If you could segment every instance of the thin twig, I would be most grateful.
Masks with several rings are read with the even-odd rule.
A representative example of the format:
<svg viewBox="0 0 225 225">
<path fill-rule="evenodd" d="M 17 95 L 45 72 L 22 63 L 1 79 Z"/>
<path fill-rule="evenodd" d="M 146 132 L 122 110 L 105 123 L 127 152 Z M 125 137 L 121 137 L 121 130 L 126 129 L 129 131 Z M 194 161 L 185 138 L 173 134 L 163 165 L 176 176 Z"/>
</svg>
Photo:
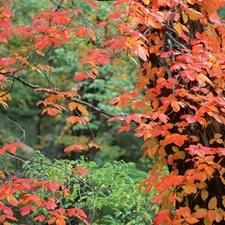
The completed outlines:
<svg viewBox="0 0 225 225">
<path fill-rule="evenodd" d="M 18 139 L 23 139 L 23 141 L 22 141 L 24 144 L 25 140 L 26 134 L 24 129 L 17 123 L 9 118 L 1 114 L 0 115 L 1 117 L 9 121 L 19 127 L 19 129 L 22 131 L 23 135 Z"/>
</svg>

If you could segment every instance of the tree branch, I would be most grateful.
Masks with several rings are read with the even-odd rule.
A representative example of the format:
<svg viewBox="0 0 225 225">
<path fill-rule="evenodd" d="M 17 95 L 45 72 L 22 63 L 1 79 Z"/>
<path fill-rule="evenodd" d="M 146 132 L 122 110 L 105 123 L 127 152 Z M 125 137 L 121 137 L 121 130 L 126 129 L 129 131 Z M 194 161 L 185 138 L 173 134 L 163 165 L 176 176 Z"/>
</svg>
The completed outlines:
<svg viewBox="0 0 225 225">
<path fill-rule="evenodd" d="M 90 109 L 94 111 L 105 115 L 109 117 L 126 116 L 124 115 L 116 115 L 99 108 L 87 102 L 74 97 L 66 96 L 65 97 L 66 99 L 72 102 L 75 102 L 85 106 Z M 47 89 L 42 87 L 38 85 L 33 85 L 35 84 L 30 83 L 19 76 L 10 74 L 7 75 L 19 81 L 25 85 L 32 88 L 33 89 L 39 89 L 44 92 L 54 94 L 56 95 L 60 93 L 60 91 L 53 90 L 51 89 Z"/>
</svg>

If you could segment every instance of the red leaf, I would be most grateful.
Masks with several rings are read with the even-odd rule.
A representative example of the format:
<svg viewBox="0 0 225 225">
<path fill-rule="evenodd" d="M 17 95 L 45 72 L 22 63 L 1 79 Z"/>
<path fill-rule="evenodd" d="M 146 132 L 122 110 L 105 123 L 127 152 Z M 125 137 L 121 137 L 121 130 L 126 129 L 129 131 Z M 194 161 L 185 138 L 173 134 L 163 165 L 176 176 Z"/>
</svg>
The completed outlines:
<svg viewBox="0 0 225 225">
<path fill-rule="evenodd" d="M 107 20 L 111 18 L 116 19 L 117 19 L 122 15 L 128 13 L 125 11 L 120 11 L 122 12 L 112 13 L 114 14 L 109 14 L 106 19 L 107 19 Z"/>
<path fill-rule="evenodd" d="M 0 218 L 0 222 L 1 222 L 5 221 L 6 217 L 5 215 L 1 215 Z"/>
<path fill-rule="evenodd" d="M 157 119 L 157 118 L 163 122 L 163 123 L 167 123 L 168 119 L 169 120 L 168 116 L 162 113 L 158 112 L 154 112 L 151 116 L 153 120 Z"/>
<path fill-rule="evenodd" d="M 109 103 L 110 105 L 114 105 L 120 101 L 120 98 L 118 97 L 115 98 L 110 100 Z"/>
<path fill-rule="evenodd" d="M 16 151 L 17 148 L 21 146 L 20 143 L 16 142 L 17 143 L 9 144 L 5 144 L 0 150 L 0 155 L 6 153 L 4 152 L 8 150 L 11 154 L 15 155 Z"/>
<path fill-rule="evenodd" d="M 172 220 L 170 214 L 170 213 L 165 210 L 163 210 L 159 212 L 156 216 L 154 220 L 154 224 L 158 225 L 165 221 L 168 223 L 166 224 L 172 224 Z"/>
<path fill-rule="evenodd" d="M 73 145 L 66 147 L 64 150 L 64 152 L 72 151 L 73 150 L 80 151 L 84 149 L 83 146 L 79 145 Z"/>
<path fill-rule="evenodd" d="M 124 131 L 128 132 L 130 130 L 130 126 L 128 125 L 126 126 L 121 126 L 118 130 L 117 132 L 120 133 Z"/>
<path fill-rule="evenodd" d="M 84 218 L 88 218 L 87 217 L 83 210 L 78 208 L 70 208 L 69 210 L 68 208 L 68 213 L 69 217 L 71 217 L 75 215 L 77 215 Z"/>
<path fill-rule="evenodd" d="M 86 72 L 83 72 L 77 75 L 76 76 L 76 81 L 81 81 L 85 79 L 86 77 Z"/>
<path fill-rule="evenodd" d="M 2 205 L 2 209 L 3 213 L 7 215 L 11 215 L 12 216 L 14 214 L 12 210 L 8 207 L 4 205 Z"/>
<path fill-rule="evenodd" d="M 57 206 L 58 205 L 54 202 L 44 202 L 42 205 L 43 208 L 45 205 L 46 209 L 50 210 L 54 210 Z"/>
<path fill-rule="evenodd" d="M 30 213 L 30 211 L 36 212 L 36 209 L 32 206 L 23 206 L 25 207 L 21 207 L 20 210 L 21 215 L 24 216 Z"/>
<path fill-rule="evenodd" d="M 78 175 L 85 176 L 90 172 L 85 168 L 83 168 L 79 166 L 78 166 L 73 169 L 77 170 L 74 172 L 74 175 Z"/>
<path fill-rule="evenodd" d="M 94 26 L 92 27 L 95 28 L 102 27 L 106 25 L 108 22 L 102 22 L 98 24 L 97 24 Z"/>
</svg>

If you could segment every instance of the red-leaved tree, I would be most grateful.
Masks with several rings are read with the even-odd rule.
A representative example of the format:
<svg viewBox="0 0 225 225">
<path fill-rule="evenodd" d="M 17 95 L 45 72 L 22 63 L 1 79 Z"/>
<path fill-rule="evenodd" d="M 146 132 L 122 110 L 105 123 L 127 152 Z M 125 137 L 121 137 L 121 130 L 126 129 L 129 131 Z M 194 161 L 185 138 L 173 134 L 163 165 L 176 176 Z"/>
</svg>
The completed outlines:
<svg viewBox="0 0 225 225">
<path fill-rule="evenodd" d="M 224 96 L 225 86 L 225 52 L 224 39 L 225 31 L 224 24 L 217 15 L 218 8 L 225 4 L 225 0 L 116 0 L 112 6 L 112 10 L 105 21 L 93 26 L 78 25 L 75 18 L 84 14 L 73 4 L 58 4 L 48 12 L 42 12 L 35 17 L 29 25 L 15 27 L 11 21 L 14 15 L 9 9 L 11 3 L 1 3 L 0 14 L 0 25 L 1 29 L 0 38 L 1 45 L 7 44 L 7 39 L 12 36 L 19 35 L 30 40 L 30 44 L 6 57 L 0 59 L 0 103 L 3 107 L 7 107 L 7 101 L 13 88 L 14 82 L 19 82 L 38 91 L 46 93 L 46 99 L 38 101 L 37 105 L 43 104 L 46 108 L 41 112 L 54 116 L 64 111 L 78 109 L 82 115 L 71 116 L 66 119 L 72 124 L 84 124 L 89 123 L 87 108 L 106 115 L 110 117 L 108 121 L 118 120 L 124 122 L 118 132 L 128 132 L 133 124 L 137 124 L 134 135 L 143 139 L 142 151 L 144 157 L 154 157 L 155 162 L 151 169 L 149 176 L 140 184 L 140 188 L 144 187 L 147 195 L 151 189 L 155 189 L 157 193 L 152 203 L 160 204 L 160 210 L 154 220 L 155 224 L 225 224 L 225 179 L 224 175 L 225 135 L 225 100 Z M 115 66 L 126 58 L 141 65 L 141 69 L 134 79 L 135 87 L 110 101 L 109 104 L 124 108 L 130 107 L 134 112 L 130 115 L 113 115 L 82 100 L 77 92 L 66 90 L 60 91 L 55 87 L 51 88 L 38 86 L 28 79 L 24 79 L 20 72 L 28 70 L 36 71 L 44 76 L 54 70 L 51 66 L 31 61 L 34 54 L 45 58 L 49 48 L 56 48 L 66 42 L 73 41 L 74 35 L 80 38 L 88 35 L 93 42 L 98 43 L 97 47 L 90 48 L 87 55 L 80 60 L 81 64 L 86 65 L 86 70 L 76 76 L 76 81 L 82 81 L 88 77 L 95 79 L 98 75 L 98 68 L 112 62 Z M 8 203 L 18 207 L 24 204 L 20 210 L 23 216 L 36 209 L 25 205 L 32 200 L 39 206 L 43 206 L 43 201 L 35 196 L 27 197 L 27 193 L 21 194 L 19 201 L 12 195 L 19 190 L 31 190 L 38 186 L 53 191 L 58 188 L 65 190 L 60 184 L 49 185 L 47 181 L 38 181 L 33 178 L 29 180 L 11 176 L 10 182 L 4 181 L 1 186 L 0 197 L 1 201 L 0 206 L 2 212 L 1 221 L 8 219 L 15 220 L 12 210 L 5 205 L 3 200 L 7 199 Z M 57 209 L 48 223 L 65 224 L 66 216 L 76 215 L 86 223 L 84 212 L 74 209 Z M 114 34 L 106 36 L 104 41 L 100 44 L 95 30 L 112 25 Z M 7 153 L 15 155 L 19 143 L 4 145 L 0 150 L 1 155 Z M 65 151 L 82 150 L 83 146 L 77 145 L 66 147 Z M 95 1 L 83 0 L 93 7 L 99 7 Z M 169 174 L 165 175 L 163 171 L 165 166 L 169 168 Z M 38 220 L 45 221 L 45 217 L 39 215 Z"/>
</svg>

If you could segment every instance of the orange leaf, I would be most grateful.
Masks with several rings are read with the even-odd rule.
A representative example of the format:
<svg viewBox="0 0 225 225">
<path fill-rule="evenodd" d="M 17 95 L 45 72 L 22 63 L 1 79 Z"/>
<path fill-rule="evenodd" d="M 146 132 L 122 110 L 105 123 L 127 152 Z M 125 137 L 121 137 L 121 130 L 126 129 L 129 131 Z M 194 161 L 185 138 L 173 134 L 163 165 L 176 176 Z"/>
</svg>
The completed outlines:
<svg viewBox="0 0 225 225">
<path fill-rule="evenodd" d="M 70 110 L 72 111 L 76 108 L 78 104 L 74 102 L 70 102 L 69 105 L 68 105 Z"/>
<path fill-rule="evenodd" d="M 172 135 L 167 135 L 164 140 L 164 144 L 165 146 L 169 144 L 173 143 L 180 147 L 183 145 L 185 140 L 188 140 L 188 136 L 186 135 L 174 134 L 170 134 Z"/>
<path fill-rule="evenodd" d="M 61 219 L 57 219 L 56 221 L 56 225 L 66 225 L 66 221 L 65 220 L 60 218 Z"/>
<path fill-rule="evenodd" d="M 7 201 L 12 205 L 16 207 L 18 204 L 17 198 L 16 200 L 12 195 L 8 195 L 7 197 Z"/>
<path fill-rule="evenodd" d="M 53 217 L 48 220 L 48 224 L 52 224 L 57 220 L 55 219 L 57 218 Z"/>
<path fill-rule="evenodd" d="M 79 145 L 73 145 L 66 147 L 64 150 L 64 152 L 72 151 L 73 150 L 80 151 L 84 149 L 83 146 Z"/>
<path fill-rule="evenodd" d="M 43 222 L 45 220 L 45 216 L 44 215 L 40 215 L 36 217 L 35 216 L 34 221 L 40 220 L 38 221 Z"/>
<path fill-rule="evenodd" d="M 177 101 L 172 101 L 171 104 L 172 107 L 174 112 L 176 112 L 180 111 L 180 107 Z"/>
<path fill-rule="evenodd" d="M 62 113 L 60 111 L 54 108 L 47 108 L 43 110 L 41 114 L 43 114 L 47 112 L 47 114 L 52 115 L 50 116 L 55 116 L 59 113 Z"/>
<path fill-rule="evenodd" d="M 88 143 L 89 148 L 91 148 L 95 147 L 96 149 L 100 149 L 101 151 L 102 148 L 94 143 Z"/>
<path fill-rule="evenodd" d="M 217 214 L 216 211 L 212 210 L 208 210 L 208 216 L 210 221 L 213 222 L 215 219 Z"/>
<path fill-rule="evenodd" d="M 12 224 L 6 221 L 2 224 L 5 225 L 12 225 Z"/>
<path fill-rule="evenodd" d="M 189 224 L 194 224 L 200 221 L 196 218 L 192 217 L 190 218 L 186 218 L 185 221 Z"/>
<path fill-rule="evenodd" d="M 85 107 L 81 106 L 83 105 L 78 104 L 78 108 L 80 112 L 87 116 L 88 116 L 88 112 Z"/>
<path fill-rule="evenodd" d="M 195 217 L 198 218 L 205 218 L 203 217 L 207 216 L 207 210 L 203 208 L 199 208 L 199 210 L 198 208 L 194 214 Z"/>
</svg>

